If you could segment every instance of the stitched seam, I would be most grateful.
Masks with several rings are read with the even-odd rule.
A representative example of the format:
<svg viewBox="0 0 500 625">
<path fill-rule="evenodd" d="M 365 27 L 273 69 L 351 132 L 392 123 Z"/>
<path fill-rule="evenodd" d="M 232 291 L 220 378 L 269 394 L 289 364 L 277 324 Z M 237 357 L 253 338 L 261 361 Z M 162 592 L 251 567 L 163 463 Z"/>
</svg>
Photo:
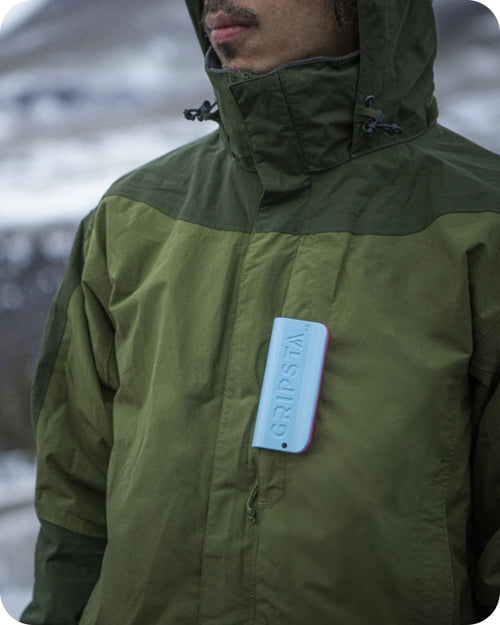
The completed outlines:
<svg viewBox="0 0 500 625">
<path fill-rule="evenodd" d="M 225 373 L 225 386 L 221 403 L 220 416 L 217 431 L 214 449 L 214 455 L 210 478 L 210 485 L 207 505 L 206 520 L 201 553 L 201 569 L 199 598 L 198 623 L 202 625 L 202 616 L 205 604 L 206 582 L 206 548 L 207 540 L 212 531 L 209 525 L 210 514 L 213 507 L 213 498 L 216 490 L 214 485 L 217 474 L 217 451 L 219 447 L 223 432 L 223 421 L 226 414 L 226 406 L 228 394 L 231 388 L 231 376 L 234 353 L 234 340 L 237 333 L 238 326 L 241 321 L 240 312 L 242 307 L 241 303 L 242 293 L 242 279 L 244 274 L 245 262 L 251 242 L 251 237 L 248 237 L 245 251 L 241 263 L 238 280 L 239 285 L 238 292 L 238 301 L 236 307 L 226 370 Z"/>
<path fill-rule="evenodd" d="M 478 338 L 477 343 L 478 344 L 482 343 L 490 334 L 496 327 L 500 322 L 500 312 L 499 312 L 492 322 L 491 326 Z"/>
</svg>

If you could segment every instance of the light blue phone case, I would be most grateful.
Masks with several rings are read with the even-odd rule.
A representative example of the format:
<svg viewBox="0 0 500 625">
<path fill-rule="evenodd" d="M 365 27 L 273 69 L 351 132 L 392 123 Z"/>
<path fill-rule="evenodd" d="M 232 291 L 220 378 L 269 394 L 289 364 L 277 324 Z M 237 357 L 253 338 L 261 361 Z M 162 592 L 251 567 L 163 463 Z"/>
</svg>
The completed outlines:
<svg viewBox="0 0 500 625">
<path fill-rule="evenodd" d="M 252 446 L 290 453 L 301 453 L 307 449 L 311 442 L 324 366 L 329 335 L 328 328 L 321 323 L 285 318 L 276 318 L 274 321 L 255 427 Z"/>
</svg>

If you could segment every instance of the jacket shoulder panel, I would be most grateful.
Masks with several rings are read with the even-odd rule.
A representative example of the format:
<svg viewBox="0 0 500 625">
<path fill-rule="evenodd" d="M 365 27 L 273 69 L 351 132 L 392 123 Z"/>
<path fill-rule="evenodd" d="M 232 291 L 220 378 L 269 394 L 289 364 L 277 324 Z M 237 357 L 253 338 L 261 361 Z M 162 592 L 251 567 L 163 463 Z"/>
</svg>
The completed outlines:
<svg viewBox="0 0 500 625">
<path fill-rule="evenodd" d="M 261 186 L 256 175 L 235 164 L 225 147 L 219 130 L 212 133 L 148 163 L 124 176 L 111 186 L 103 197 L 109 201 L 114 195 L 126 198 L 134 205 L 138 203 L 146 204 L 172 218 L 198 224 L 213 229 L 246 232 L 251 231 L 250 216 L 251 208 L 260 200 Z"/>
</svg>

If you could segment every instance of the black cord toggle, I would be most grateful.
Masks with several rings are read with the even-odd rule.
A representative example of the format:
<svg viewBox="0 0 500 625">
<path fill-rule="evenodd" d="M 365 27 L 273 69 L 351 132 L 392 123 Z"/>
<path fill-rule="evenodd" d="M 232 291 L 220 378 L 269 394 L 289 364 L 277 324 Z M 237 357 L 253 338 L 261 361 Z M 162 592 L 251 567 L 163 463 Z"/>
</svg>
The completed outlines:
<svg viewBox="0 0 500 625">
<path fill-rule="evenodd" d="M 206 99 L 199 108 L 189 109 L 185 109 L 183 113 L 185 119 L 192 121 L 197 120 L 201 122 L 205 120 L 205 116 L 210 113 L 216 104 L 216 101 L 212 104 Z"/>
<path fill-rule="evenodd" d="M 366 109 L 367 115 L 373 118 L 363 124 L 363 129 L 368 135 L 373 136 L 379 130 L 384 131 L 391 135 L 399 135 L 405 132 L 403 128 L 394 123 L 390 124 L 388 123 L 384 123 L 386 118 L 381 110 L 377 111 L 373 108 L 374 96 L 368 96 L 365 101 L 368 108 Z"/>
</svg>

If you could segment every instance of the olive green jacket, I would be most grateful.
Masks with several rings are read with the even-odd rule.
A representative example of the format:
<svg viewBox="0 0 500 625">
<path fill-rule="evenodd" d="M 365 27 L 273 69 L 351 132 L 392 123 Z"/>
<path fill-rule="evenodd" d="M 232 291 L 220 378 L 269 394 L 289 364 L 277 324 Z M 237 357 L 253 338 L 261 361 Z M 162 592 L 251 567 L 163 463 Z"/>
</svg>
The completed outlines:
<svg viewBox="0 0 500 625">
<path fill-rule="evenodd" d="M 34 390 L 34 414 L 39 459 L 36 504 L 42 527 L 37 549 L 34 598 L 22 620 L 39 625 L 464 625 L 490 613 L 498 600 L 500 576 L 500 158 L 437 125 L 433 92 L 434 24 L 430 0 L 359 0 L 361 52 L 342 59 L 315 59 L 284 66 L 255 77 L 218 69 L 213 53 L 208 52 L 207 65 L 219 108 L 205 117 L 220 122 L 219 130 L 120 179 L 83 223 L 48 322 Z M 253 449 L 251 443 L 273 318 L 283 316 L 326 323 L 331 334 L 312 446 L 300 455 Z M 199 22 L 201 1 L 187 0 L 194 22 Z"/>
</svg>

